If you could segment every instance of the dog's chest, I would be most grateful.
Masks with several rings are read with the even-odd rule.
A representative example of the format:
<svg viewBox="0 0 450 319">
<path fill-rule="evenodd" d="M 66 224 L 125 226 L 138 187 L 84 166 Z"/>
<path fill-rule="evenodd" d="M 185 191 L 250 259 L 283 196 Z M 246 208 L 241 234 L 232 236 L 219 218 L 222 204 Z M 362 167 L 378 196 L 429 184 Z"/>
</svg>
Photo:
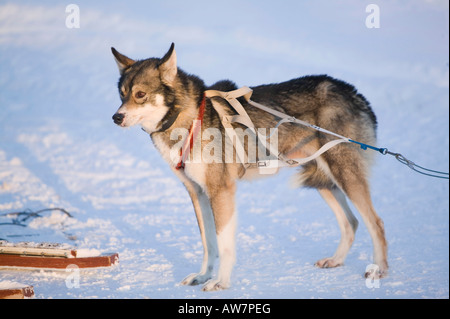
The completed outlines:
<svg viewBox="0 0 450 319">
<path fill-rule="evenodd" d="M 155 146 L 161 154 L 164 160 L 173 168 L 175 168 L 181 159 L 180 153 L 178 147 L 171 147 L 165 142 L 163 138 L 157 135 L 152 135 L 152 140 Z M 190 162 L 188 161 L 182 169 L 187 177 L 196 182 L 201 188 L 205 189 L 206 183 L 206 178 L 207 164 L 201 162 Z"/>
<path fill-rule="evenodd" d="M 155 146 L 162 156 L 165 161 L 171 166 L 175 167 L 180 157 L 178 151 L 178 153 L 174 151 L 173 147 L 171 148 L 165 141 L 162 137 L 156 134 L 152 134 L 151 137 L 153 142 Z"/>
</svg>

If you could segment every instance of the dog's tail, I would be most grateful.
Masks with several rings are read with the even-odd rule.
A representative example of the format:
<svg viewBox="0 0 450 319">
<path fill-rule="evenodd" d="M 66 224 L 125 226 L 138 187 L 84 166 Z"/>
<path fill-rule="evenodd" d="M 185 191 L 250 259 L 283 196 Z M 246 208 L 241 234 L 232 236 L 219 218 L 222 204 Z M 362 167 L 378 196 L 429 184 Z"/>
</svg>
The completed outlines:
<svg viewBox="0 0 450 319">
<path fill-rule="evenodd" d="M 291 182 L 293 187 L 303 187 L 319 189 L 331 189 L 336 186 L 332 179 L 328 175 L 327 173 L 318 166 L 317 161 L 314 160 L 303 165 L 299 173 L 295 174 Z"/>
</svg>

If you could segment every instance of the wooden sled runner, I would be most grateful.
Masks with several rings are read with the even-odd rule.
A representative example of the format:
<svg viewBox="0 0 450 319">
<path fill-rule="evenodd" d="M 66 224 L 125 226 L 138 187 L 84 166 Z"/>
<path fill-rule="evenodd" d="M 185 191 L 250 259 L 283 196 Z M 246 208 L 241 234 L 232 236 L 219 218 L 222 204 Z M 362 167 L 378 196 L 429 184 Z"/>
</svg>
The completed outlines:
<svg viewBox="0 0 450 319">
<path fill-rule="evenodd" d="M 71 265 L 75 265 L 81 268 L 87 268 L 108 267 L 117 264 L 119 260 L 118 253 L 113 253 L 103 254 L 99 256 L 86 256 L 78 257 L 75 249 L 56 244 L 48 244 L 44 243 L 38 244 L 21 243 L 15 244 L 0 241 L 0 267 L 38 268 L 60 269 L 64 269 Z"/>
<path fill-rule="evenodd" d="M 64 269 L 71 265 L 75 265 L 81 268 L 87 268 L 108 267 L 117 264 L 119 259 L 117 253 L 112 253 L 99 256 L 87 257 L 76 257 L 72 258 L 60 257 L 36 256 L 16 255 L 0 254 L 0 267 L 9 267 L 32 268 Z"/>
<path fill-rule="evenodd" d="M 33 286 L 24 286 L 26 287 L 10 288 L 4 289 L 0 289 L 0 299 L 24 299 L 33 298 L 34 296 L 34 291 Z"/>
</svg>

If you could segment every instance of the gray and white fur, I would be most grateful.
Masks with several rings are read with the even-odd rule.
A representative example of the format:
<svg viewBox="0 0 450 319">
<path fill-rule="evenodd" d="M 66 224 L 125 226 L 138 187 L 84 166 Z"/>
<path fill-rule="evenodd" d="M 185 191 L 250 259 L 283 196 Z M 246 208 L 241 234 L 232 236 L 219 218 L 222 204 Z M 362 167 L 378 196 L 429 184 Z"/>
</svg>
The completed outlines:
<svg viewBox="0 0 450 319">
<path fill-rule="evenodd" d="M 139 125 L 149 134 L 156 147 L 186 188 L 192 200 L 199 227 L 204 250 L 203 262 L 199 273 L 188 275 L 181 283 L 187 285 L 203 284 L 204 291 L 218 290 L 230 287 L 230 277 L 235 260 L 236 228 L 237 217 L 235 203 L 236 181 L 258 175 L 257 170 L 249 168 L 237 161 L 232 163 L 217 161 L 211 163 L 187 162 L 184 169 L 175 169 L 177 162 L 171 150 L 179 141 L 170 137 L 176 128 L 189 129 L 196 118 L 206 89 L 230 91 L 238 87 L 231 81 L 221 81 L 208 88 L 197 76 L 187 74 L 178 67 L 173 43 L 163 58 L 153 58 L 137 61 L 130 59 L 111 48 L 121 74 L 118 86 L 122 104 L 113 117 L 115 124 L 124 127 Z M 315 265 L 324 269 L 342 265 L 354 240 L 358 222 L 347 204 L 347 197 L 359 212 L 372 238 L 374 253 L 374 262 L 378 267 L 380 276 L 386 275 L 388 270 L 386 242 L 383 223 L 374 208 L 371 200 L 368 177 L 372 160 L 371 154 L 350 143 L 342 143 L 327 151 L 315 160 L 307 163 L 295 174 L 296 185 L 316 188 L 335 214 L 341 231 L 341 240 L 334 255 L 317 261 Z M 368 102 L 352 85 L 325 75 L 299 77 L 286 82 L 252 87 L 252 100 L 333 132 L 370 145 L 376 145 L 376 118 Z M 287 123 L 280 126 L 278 132 L 278 150 L 288 158 L 300 158 L 310 156 L 333 137 L 293 123 Z M 218 128 L 222 134 L 221 143 L 228 143 L 219 115 L 211 104 L 212 99 L 223 106 L 230 115 L 235 114 L 226 101 L 218 97 L 207 99 L 201 130 L 203 134 L 207 128 Z M 273 128 L 279 120 L 274 116 L 251 106 L 244 99 L 239 98 L 256 128 Z M 213 266 L 218 255 L 220 262 L 217 276 L 213 278 Z M 201 148 L 212 141 L 201 139 Z"/>
</svg>

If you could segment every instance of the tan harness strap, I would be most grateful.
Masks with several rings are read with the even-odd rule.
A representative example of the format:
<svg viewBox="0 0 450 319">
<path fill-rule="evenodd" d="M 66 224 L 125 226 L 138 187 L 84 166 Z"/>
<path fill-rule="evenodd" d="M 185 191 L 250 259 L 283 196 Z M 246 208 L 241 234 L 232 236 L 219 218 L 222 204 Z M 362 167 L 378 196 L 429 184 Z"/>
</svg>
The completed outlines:
<svg viewBox="0 0 450 319">
<path fill-rule="evenodd" d="M 239 115 L 229 116 L 220 103 L 212 102 L 213 106 L 220 116 L 227 135 L 235 144 L 236 151 L 241 162 L 248 167 L 252 165 L 247 162 L 245 151 L 231 123 L 239 123 L 249 128 L 257 136 L 259 140 L 275 159 L 273 160 L 262 160 L 257 162 L 256 165 L 259 168 L 276 168 L 284 166 L 298 166 L 315 159 L 322 154 L 338 144 L 345 142 L 349 142 L 349 139 L 343 136 L 295 118 L 279 111 L 273 109 L 259 103 L 250 100 L 253 91 L 247 87 L 243 87 L 229 92 L 225 92 L 214 90 L 209 90 L 205 91 L 205 96 L 209 98 L 216 97 L 220 97 L 226 100 L 234 109 Z M 259 134 L 256 130 L 252 121 L 243 107 L 237 98 L 242 96 L 245 98 L 249 104 L 264 111 L 281 118 L 281 119 L 275 128 L 277 129 L 282 123 L 289 122 L 296 123 L 313 129 L 328 134 L 338 137 L 339 139 L 331 141 L 323 145 L 322 147 L 309 157 L 296 159 L 288 159 L 272 147 L 271 143 L 266 143 L 267 139 Z"/>
</svg>

